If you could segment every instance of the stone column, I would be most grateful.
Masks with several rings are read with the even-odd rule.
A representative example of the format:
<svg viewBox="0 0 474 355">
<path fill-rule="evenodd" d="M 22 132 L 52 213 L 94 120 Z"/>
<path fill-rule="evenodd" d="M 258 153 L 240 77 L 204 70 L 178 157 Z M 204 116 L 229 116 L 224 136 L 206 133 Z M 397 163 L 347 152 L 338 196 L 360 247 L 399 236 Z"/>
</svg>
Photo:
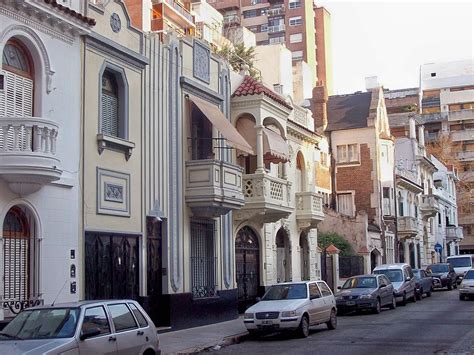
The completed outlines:
<svg viewBox="0 0 474 355">
<path fill-rule="evenodd" d="M 328 255 L 332 255 L 332 261 L 333 281 L 333 291 L 337 290 L 337 288 L 339 285 L 339 256 L 340 250 L 332 244 L 326 248 L 326 253 L 327 251 Z"/>
<path fill-rule="evenodd" d="M 263 156 L 264 155 L 263 148 L 263 132 L 264 126 L 260 125 L 256 127 L 257 141 L 257 166 L 256 173 L 263 173 L 265 172 L 265 168 Z"/>
<path fill-rule="evenodd" d="M 406 239 L 403 241 L 404 245 L 404 257 L 405 263 L 410 264 L 410 252 L 409 248 L 410 240 L 408 239 Z"/>
<path fill-rule="evenodd" d="M 309 274 L 310 280 L 314 280 L 320 277 L 321 273 L 320 272 L 320 266 L 317 260 L 318 255 L 317 250 L 318 246 L 317 245 L 317 229 L 310 229 L 307 236 L 308 240 L 309 256 Z"/>
<path fill-rule="evenodd" d="M 424 147 L 425 145 L 424 128 L 424 127 L 425 126 L 421 125 L 419 126 L 418 127 L 418 140 L 419 146 Z"/>
</svg>

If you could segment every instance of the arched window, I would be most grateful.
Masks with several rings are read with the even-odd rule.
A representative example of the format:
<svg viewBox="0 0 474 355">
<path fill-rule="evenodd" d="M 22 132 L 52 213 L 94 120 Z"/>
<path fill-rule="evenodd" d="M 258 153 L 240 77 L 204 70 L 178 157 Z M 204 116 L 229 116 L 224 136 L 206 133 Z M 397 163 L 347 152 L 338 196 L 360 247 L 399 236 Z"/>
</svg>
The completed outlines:
<svg viewBox="0 0 474 355">
<path fill-rule="evenodd" d="M 34 69 L 30 54 L 26 47 L 20 42 L 12 38 L 5 44 L 2 55 L 2 69 L 0 72 L 0 117 L 31 117 L 33 114 L 33 99 L 34 77 Z"/>
<path fill-rule="evenodd" d="M 128 87 L 124 71 L 121 68 L 107 64 L 102 72 L 100 80 L 101 85 L 100 100 L 100 133 L 110 136 L 128 140 Z"/>
</svg>

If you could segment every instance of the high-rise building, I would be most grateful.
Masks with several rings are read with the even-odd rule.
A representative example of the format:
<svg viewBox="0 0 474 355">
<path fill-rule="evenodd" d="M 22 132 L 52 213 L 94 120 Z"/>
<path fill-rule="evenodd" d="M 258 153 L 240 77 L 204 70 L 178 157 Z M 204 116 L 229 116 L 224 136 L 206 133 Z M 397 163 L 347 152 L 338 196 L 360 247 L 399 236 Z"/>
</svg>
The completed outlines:
<svg viewBox="0 0 474 355">
<path fill-rule="evenodd" d="M 282 43 L 291 51 L 293 62 L 304 61 L 310 66 L 313 76 L 312 83 L 314 87 L 318 82 L 328 88 L 330 94 L 332 90 L 332 77 L 330 47 L 330 14 L 326 9 L 316 6 L 313 1 L 307 0 L 208 0 L 208 2 L 223 14 L 225 27 L 242 26 L 246 27 L 256 34 L 256 41 L 257 45 L 275 44 Z"/>
</svg>

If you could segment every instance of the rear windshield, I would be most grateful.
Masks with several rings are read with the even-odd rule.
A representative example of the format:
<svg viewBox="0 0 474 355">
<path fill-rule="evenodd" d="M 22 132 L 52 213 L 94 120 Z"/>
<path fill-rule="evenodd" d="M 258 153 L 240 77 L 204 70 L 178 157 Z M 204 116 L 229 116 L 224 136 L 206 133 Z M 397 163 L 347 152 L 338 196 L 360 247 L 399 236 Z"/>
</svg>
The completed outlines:
<svg viewBox="0 0 474 355">
<path fill-rule="evenodd" d="M 376 270 L 375 269 L 374 274 L 383 274 L 392 282 L 402 282 L 403 280 L 403 275 L 401 270 L 393 269 L 384 269 L 382 270 Z"/>
<path fill-rule="evenodd" d="M 445 272 L 449 272 L 449 268 L 448 265 L 438 264 L 436 265 L 431 265 L 427 267 L 427 271 L 428 270 L 434 273 Z"/>
<path fill-rule="evenodd" d="M 474 279 L 474 270 L 470 270 L 464 275 L 464 279 Z"/>
<path fill-rule="evenodd" d="M 467 257 L 462 257 L 448 258 L 447 260 L 452 266 L 456 268 L 459 267 L 470 267 L 472 266 L 471 257 L 469 256 L 465 256 Z"/>
</svg>

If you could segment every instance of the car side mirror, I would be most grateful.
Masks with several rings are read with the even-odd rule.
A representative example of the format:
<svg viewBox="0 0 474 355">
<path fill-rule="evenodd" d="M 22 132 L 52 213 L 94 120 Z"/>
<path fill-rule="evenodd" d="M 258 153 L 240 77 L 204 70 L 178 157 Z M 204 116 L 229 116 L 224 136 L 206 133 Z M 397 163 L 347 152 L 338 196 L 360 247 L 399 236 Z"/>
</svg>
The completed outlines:
<svg viewBox="0 0 474 355">
<path fill-rule="evenodd" d="M 337 289 L 339 289 L 339 290 L 343 288 L 340 286 L 338 286 Z"/>
<path fill-rule="evenodd" d="M 80 340 L 82 340 L 82 341 L 88 338 L 90 338 L 98 335 L 101 334 L 101 330 L 100 329 L 95 327 L 96 328 L 89 328 L 81 331 Z"/>
</svg>

